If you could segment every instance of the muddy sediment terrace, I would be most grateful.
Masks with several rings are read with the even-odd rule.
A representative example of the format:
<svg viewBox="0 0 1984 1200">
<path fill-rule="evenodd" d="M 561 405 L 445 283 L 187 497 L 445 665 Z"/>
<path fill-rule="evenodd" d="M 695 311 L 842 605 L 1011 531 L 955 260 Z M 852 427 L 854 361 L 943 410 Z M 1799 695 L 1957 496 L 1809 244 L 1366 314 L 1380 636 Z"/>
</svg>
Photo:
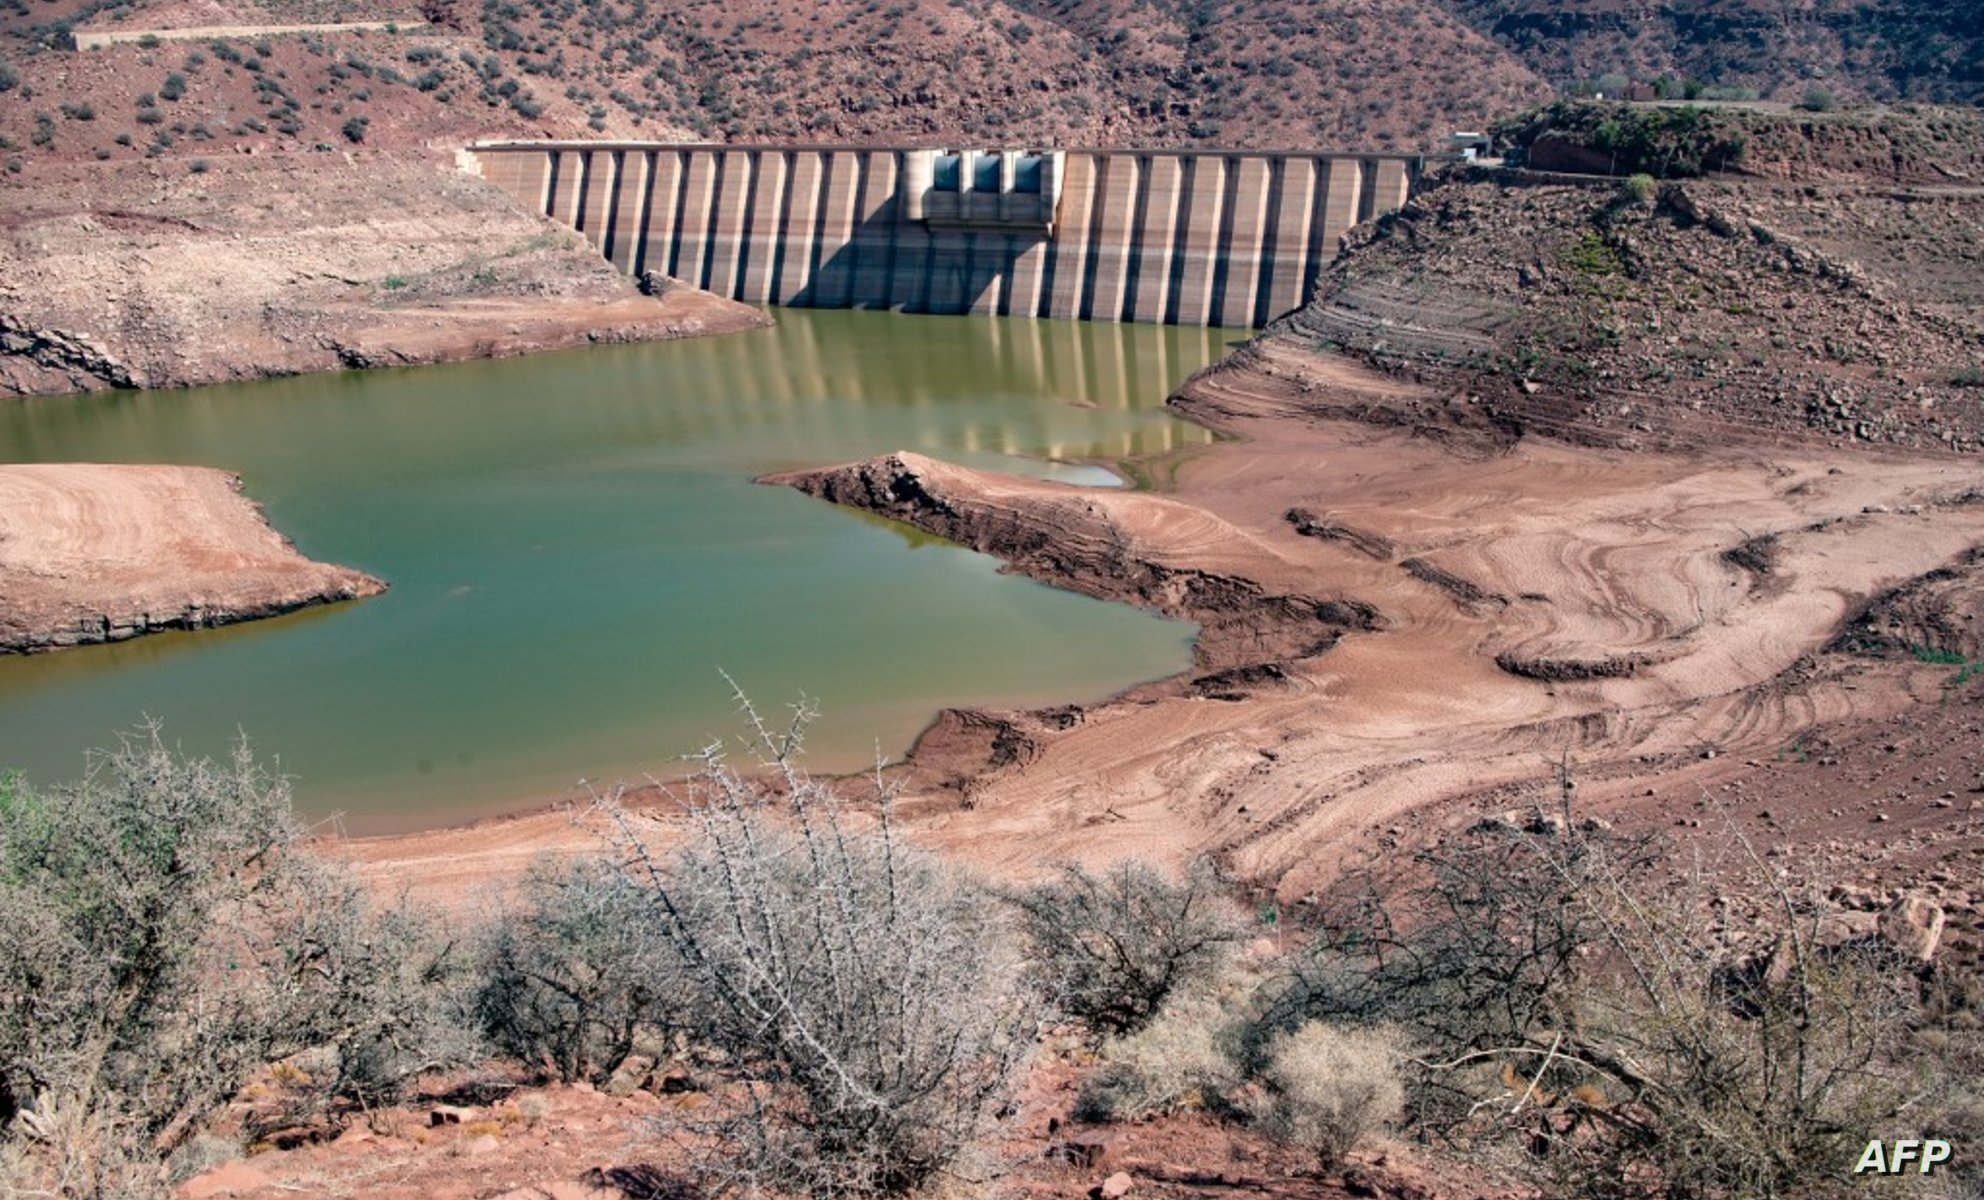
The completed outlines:
<svg viewBox="0 0 1984 1200">
<path fill-rule="evenodd" d="M 1892 718 L 1932 691 L 1906 669 L 1854 663 L 1821 653 L 1873 596 L 1930 572 L 1973 570 L 1984 527 L 1979 470 L 1965 458 L 1834 453 L 1812 443 L 1755 438 L 1685 454 L 1647 454 L 1501 437 L 1449 412 L 1465 400 L 1268 338 L 1185 385 L 1173 406 L 1233 438 L 1175 464 L 1166 493 L 1095 490 L 979 472 L 908 454 L 766 479 L 914 525 L 998 556 L 1034 578 L 1202 622 L 1196 670 L 1094 706 L 940 715 L 902 767 L 906 810 L 925 839 L 1001 873 L 1025 873 L 1046 857 L 1108 859 L 1132 852 L 1171 861 L 1209 852 L 1289 900 L 1308 894 L 1345 867 L 1501 806 L 1568 760 L 1585 783 L 1585 803 L 1632 807 L 1661 824 L 1673 799 L 1645 798 L 1649 779 L 1685 777 L 1705 762 L 1765 758 L 1813 727 Z M 540 851 L 598 844 L 562 813 L 355 845 L 378 872 L 447 894 L 465 880 L 508 873 Z"/>
<path fill-rule="evenodd" d="M 386 584 L 357 570 L 310 561 L 267 524 L 258 506 L 241 494 L 238 477 L 210 468 L 85 464 L 0 464 L 0 628 L 0 653 L 25 653 L 128 638 L 159 630 L 211 627 L 381 593 Z"/>
</svg>

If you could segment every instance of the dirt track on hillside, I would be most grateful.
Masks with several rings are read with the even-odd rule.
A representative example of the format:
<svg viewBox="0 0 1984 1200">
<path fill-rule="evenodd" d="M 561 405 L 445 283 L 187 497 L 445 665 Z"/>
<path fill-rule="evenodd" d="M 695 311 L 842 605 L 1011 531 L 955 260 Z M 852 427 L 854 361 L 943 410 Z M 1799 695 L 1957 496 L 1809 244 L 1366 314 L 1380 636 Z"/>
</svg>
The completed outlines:
<svg viewBox="0 0 1984 1200">
<path fill-rule="evenodd" d="M 259 508 L 240 493 L 237 476 L 209 468 L 80 464 L 0 465 L 0 652 L 30 652 L 125 638 L 160 629 L 207 627 L 380 593 L 386 585 L 360 571 L 307 560 L 266 523 Z"/>
</svg>

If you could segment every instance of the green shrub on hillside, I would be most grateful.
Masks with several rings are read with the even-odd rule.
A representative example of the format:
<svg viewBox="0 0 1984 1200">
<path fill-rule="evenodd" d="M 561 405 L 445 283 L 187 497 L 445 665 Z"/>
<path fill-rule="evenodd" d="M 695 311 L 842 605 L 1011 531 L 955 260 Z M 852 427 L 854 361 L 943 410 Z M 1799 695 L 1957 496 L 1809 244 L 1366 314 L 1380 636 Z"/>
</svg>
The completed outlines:
<svg viewBox="0 0 1984 1200">
<path fill-rule="evenodd" d="M 1567 100 L 1534 109 L 1493 126 L 1497 140 L 1521 154 L 1547 135 L 1575 142 L 1609 157 L 1613 174 L 1645 174 L 1657 179 L 1695 176 L 1739 167 L 1747 152 L 1749 137 L 1737 115 L 1697 106 L 1653 106 Z"/>
</svg>

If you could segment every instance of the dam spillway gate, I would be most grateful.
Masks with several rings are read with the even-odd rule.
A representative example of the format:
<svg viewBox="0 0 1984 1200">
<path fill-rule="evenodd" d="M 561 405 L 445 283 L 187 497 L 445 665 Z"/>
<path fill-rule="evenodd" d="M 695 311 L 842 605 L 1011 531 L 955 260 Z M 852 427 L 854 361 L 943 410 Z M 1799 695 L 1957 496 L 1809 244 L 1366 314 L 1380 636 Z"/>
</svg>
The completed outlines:
<svg viewBox="0 0 1984 1200">
<path fill-rule="evenodd" d="M 466 164 L 526 207 L 575 228 L 624 273 L 661 273 L 730 298 L 753 304 L 1252 327 L 1301 305 L 1349 228 L 1403 205 L 1426 160 L 1422 157 L 1295 152 L 1080 150 L 1038 151 L 693 145 L 586 142 L 477 143 Z"/>
</svg>

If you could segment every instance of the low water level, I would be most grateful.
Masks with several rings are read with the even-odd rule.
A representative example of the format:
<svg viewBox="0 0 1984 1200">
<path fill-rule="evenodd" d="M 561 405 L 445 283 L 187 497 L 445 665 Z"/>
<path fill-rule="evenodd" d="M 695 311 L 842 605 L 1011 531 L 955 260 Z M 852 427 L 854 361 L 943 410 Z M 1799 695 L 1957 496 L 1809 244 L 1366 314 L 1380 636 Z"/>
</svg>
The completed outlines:
<svg viewBox="0 0 1984 1200">
<path fill-rule="evenodd" d="M 658 345 L 603 348 L 494 363 L 331 375 L 175 393 L 127 393 L 0 404 L 0 461 L 174 462 L 230 468 L 306 556 L 360 567 L 390 582 L 385 596 L 266 621 L 0 662 L 0 762 L 45 783 L 79 774 L 85 751 L 151 715 L 186 749 L 218 754 L 239 731 L 296 779 L 299 804 L 313 816 L 340 812 L 357 832 L 432 825 L 567 794 L 577 782 L 674 773 L 677 756 L 736 731 L 723 669 L 768 709 L 806 692 L 823 707 L 807 761 L 816 769 L 847 769 L 903 749 L 940 706 L 1091 699 L 1186 667 L 1191 627 L 997 573 L 992 560 L 784 489 L 751 484 L 754 475 L 908 449 L 978 466 L 1096 481 L 1094 469 L 1054 464 L 1145 455 L 1209 442 L 1209 433 L 1165 414 L 1163 397 L 1237 338 L 1233 331 L 784 310 L 776 330 Z"/>
</svg>

